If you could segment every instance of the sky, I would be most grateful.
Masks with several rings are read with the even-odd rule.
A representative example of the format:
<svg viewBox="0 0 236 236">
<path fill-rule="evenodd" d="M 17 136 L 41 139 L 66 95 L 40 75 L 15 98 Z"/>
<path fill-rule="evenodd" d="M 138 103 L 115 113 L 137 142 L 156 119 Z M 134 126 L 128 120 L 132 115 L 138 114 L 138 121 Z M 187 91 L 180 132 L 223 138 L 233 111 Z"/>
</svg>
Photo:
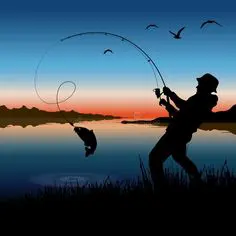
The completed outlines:
<svg viewBox="0 0 236 236">
<path fill-rule="evenodd" d="M 122 41 L 118 38 L 104 35 L 88 35 L 72 38 L 60 43 L 61 38 L 78 33 L 104 31 L 122 36 L 139 46 L 154 62 L 161 74 L 166 85 L 185 100 L 195 93 L 197 84 L 196 78 L 206 73 L 211 73 L 219 79 L 218 95 L 219 101 L 215 110 L 225 110 L 235 104 L 236 73 L 235 69 L 236 35 L 235 1 L 205 1 L 201 0 L 193 2 L 187 1 L 121 1 L 75 1 L 71 0 L 63 1 L 8 1 L 2 2 L 0 12 L 0 72 L 1 104 L 11 108 L 24 105 L 52 111 L 58 109 L 55 103 L 57 90 L 61 83 L 65 81 L 73 81 L 76 85 L 76 91 L 70 99 L 60 104 L 61 109 L 68 110 L 74 110 L 85 113 L 95 113 L 117 115 L 131 117 L 138 114 L 142 117 L 155 117 L 167 114 L 159 104 L 152 89 L 165 86 L 155 69 L 156 78 L 147 60 L 132 44 Z M 67 83 L 60 89 L 59 98 L 64 99 L 71 95 L 74 88 L 72 83 Z M 178 40 L 174 39 L 168 30 L 175 32 L 184 26 L 186 27 L 182 33 L 182 39 Z M 200 30 L 200 26 L 204 21 L 213 19 L 220 23 L 223 27 L 213 24 L 207 25 Z M 50 104 L 45 103 L 37 97 L 34 85 L 36 71 L 37 75 L 36 85 L 41 98 Z M 115 53 L 103 55 L 103 51 L 109 47 Z M 148 24 L 156 24 L 159 28 L 145 29 Z M 40 58 L 47 52 L 40 65 Z"/>
</svg>

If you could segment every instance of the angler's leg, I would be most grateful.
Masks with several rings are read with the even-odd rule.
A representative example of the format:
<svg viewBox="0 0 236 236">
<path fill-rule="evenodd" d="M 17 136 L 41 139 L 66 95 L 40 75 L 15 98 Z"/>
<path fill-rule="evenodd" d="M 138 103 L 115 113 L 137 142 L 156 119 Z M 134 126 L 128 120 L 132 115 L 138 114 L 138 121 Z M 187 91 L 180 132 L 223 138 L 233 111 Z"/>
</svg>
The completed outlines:
<svg viewBox="0 0 236 236">
<path fill-rule="evenodd" d="M 186 144 L 181 144 L 176 148 L 175 149 L 172 154 L 173 159 L 187 172 L 189 176 L 197 180 L 200 180 L 200 173 L 199 173 L 197 168 L 195 164 L 187 157 L 186 152 Z"/>
<path fill-rule="evenodd" d="M 165 161 L 170 155 L 171 153 L 169 149 L 167 139 L 165 135 L 164 135 L 154 147 L 150 153 L 149 156 L 149 166 L 151 174 L 152 182 L 153 180 L 154 188 L 155 190 L 159 190 L 163 188 L 165 185 L 165 181 L 164 174 L 163 165 Z"/>
</svg>

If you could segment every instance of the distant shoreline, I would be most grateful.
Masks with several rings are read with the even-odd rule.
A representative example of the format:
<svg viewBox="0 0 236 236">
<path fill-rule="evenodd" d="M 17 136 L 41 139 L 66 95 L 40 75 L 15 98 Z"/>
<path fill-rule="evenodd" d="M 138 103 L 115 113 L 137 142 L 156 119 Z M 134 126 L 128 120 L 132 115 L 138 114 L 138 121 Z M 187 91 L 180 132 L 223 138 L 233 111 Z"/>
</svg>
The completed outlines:
<svg viewBox="0 0 236 236">
<path fill-rule="evenodd" d="M 212 112 L 211 113 L 204 121 L 204 123 L 236 123 L 236 105 L 232 105 L 230 109 L 224 111 Z M 157 118 L 149 120 L 136 120 L 130 121 L 124 120 L 120 123 L 126 124 L 130 123 L 143 124 L 154 124 L 167 125 L 171 122 L 172 118 L 168 117 L 157 117 Z"/>
<path fill-rule="evenodd" d="M 42 124 L 51 123 L 58 123 L 63 124 L 68 123 L 67 119 L 68 120 L 73 123 L 84 121 L 94 121 L 105 120 L 120 119 L 123 117 L 117 116 L 107 115 L 87 113 L 81 113 L 73 111 L 61 111 L 52 112 L 41 110 L 35 107 L 31 108 L 27 108 L 24 104 L 21 108 L 14 108 L 10 109 L 3 105 L 0 108 L 0 128 L 4 128 L 10 125 L 16 126 L 20 126 L 25 127 L 29 125 L 33 126 L 37 126 Z"/>
<path fill-rule="evenodd" d="M 216 130 L 227 131 L 232 134 L 236 135 L 236 107 L 234 104 L 229 110 L 212 113 L 212 117 L 206 120 L 200 125 L 199 129 L 207 131 Z M 121 123 L 124 124 L 147 124 L 160 126 L 167 127 L 171 121 L 171 118 L 167 117 L 159 117 L 154 119 L 148 120 L 122 120 Z"/>
</svg>

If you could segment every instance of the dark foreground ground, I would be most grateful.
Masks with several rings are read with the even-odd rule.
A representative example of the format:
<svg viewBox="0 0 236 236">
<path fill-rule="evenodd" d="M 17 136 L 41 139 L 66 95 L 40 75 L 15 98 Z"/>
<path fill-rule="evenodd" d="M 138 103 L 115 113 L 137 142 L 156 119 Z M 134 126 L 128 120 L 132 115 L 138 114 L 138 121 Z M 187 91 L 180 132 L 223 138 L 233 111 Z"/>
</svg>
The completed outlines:
<svg viewBox="0 0 236 236">
<path fill-rule="evenodd" d="M 140 162 L 141 174 L 137 180 L 112 183 L 107 179 L 102 185 L 93 185 L 81 187 L 46 187 L 35 195 L 27 194 L 21 198 L 4 199 L 0 202 L 1 224 L 5 226 L 10 223 L 11 226 L 23 222 L 24 227 L 32 226 L 41 228 L 49 225 L 56 228 L 61 227 L 77 228 L 78 232 L 87 225 L 91 225 L 85 230 L 92 230 L 94 224 L 99 222 L 105 230 L 111 223 L 114 231 L 116 227 L 120 228 L 126 225 L 134 227 L 136 230 L 140 227 L 151 226 L 155 225 L 159 227 L 165 223 L 170 225 L 174 222 L 180 224 L 179 226 L 185 228 L 188 221 L 198 227 L 204 224 L 208 224 L 214 223 L 214 228 L 218 226 L 216 222 L 231 224 L 230 222 L 235 219 L 236 207 L 236 176 L 224 165 L 220 170 L 210 169 L 205 169 L 202 173 L 203 184 L 199 185 L 194 183 L 190 183 L 187 177 L 184 173 L 173 173 L 166 170 L 166 176 L 168 180 L 168 187 L 164 192 L 158 193 L 154 193 L 151 186 L 147 172 Z"/>
</svg>

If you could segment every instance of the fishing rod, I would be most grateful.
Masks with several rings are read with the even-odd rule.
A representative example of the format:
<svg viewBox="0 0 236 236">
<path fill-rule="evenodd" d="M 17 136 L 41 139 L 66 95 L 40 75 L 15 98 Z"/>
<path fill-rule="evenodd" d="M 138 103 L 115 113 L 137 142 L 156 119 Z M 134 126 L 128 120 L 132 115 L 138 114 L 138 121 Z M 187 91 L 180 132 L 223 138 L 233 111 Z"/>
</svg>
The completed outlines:
<svg viewBox="0 0 236 236">
<path fill-rule="evenodd" d="M 124 37 L 117 34 L 107 32 L 103 32 L 97 31 L 99 32 L 84 32 L 71 35 L 61 39 L 60 41 L 62 42 L 71 38 L 85 35 L 100 34 L 107 35 L 119 38 L 123 41 L 129 42 L 132 45 L 140 51 L 148 58 L 148 62 L 151 62 L 155 68 L 157 70 L 160 77 L 164 85 L 165 86 L 166 86 L 163 78 L 158 68 L 154 62 L 148 54 L 140 47 L 136 44 L 134 43 L 130 40 Z"/>
<path fill-rule="evenodd" d="M 165 87 L 167 86 L 166 85 L 162 75 L 160 71 L 153 60 L 152 59 L 142 48 L 130 40 L 125 37 L 121 36 L 117 34 L 106 32 L 100 31 L 90 32 L 92 31 L 88 32 L 84 32 L 71 35 L 61 39 L 52 46 L 53 47 L 60 43 L 70 39 L 76 37 L 87 35 L 93 35 L 98 34 L 108 36 L 112 36 L 118 38 L 119 38 L 123 41 L 127 42 L 137 49 L 145 58 L 151 67 L 155 77 L 157 85 L 157 88 L 153 90 L 158 98 L 160 98 L 163 92 L 161 94 L 160 89 L 159 87 L 158 89 L 158 83 L 156 74 L 154 68 L 157 71 L 161 79 L 164 86 Z M 41 58 L 39 62 L 35 71 L 34 84 L 34 86 L 36 93 L 40 100 L 47 104 L 57 104 L 59 111 L 60 109 L 59 105 L 58 104 L 66 101 L 71 97 L 72 97 L 76 89 L 76 84 L 72 81 L 66 81 L 62 83 L 59 87 L 60 88 L 63 84 L 67 83 L 71 83 L 74 85 L 74 89 L 70 95 L 66 98 L 63 100 L 59 101 L 58 98 L 58 92 L 57 95 L 57 99 L 56 103 L 54 102 L 49 102 L 44 100 L 39 94 L 37 90 L 36 80 L 38 77 L 38 70 L 40 65 L 50 49 L 50 47 Z M 168 95 L 167 98 L 167 102 L 170 103 Z M 72 123 L 70 122 L 66 119 L 67 120 L 70 125 Z M 59 91 L 60 90 L 56 91 L 59 92 Z"/>
<path fill-rule="evenodd" d="M 140 52 L 141 52 L 149 64 L 150 64 L 154 74 L 156 80 L 157 86 L 157 88 L 153 90 L 158 98 L 160 98 L 162 94 L 160 91 L 160 88 L 158 88 L 158 84 L 156 74 L 154 70 L 154 69 L 155 68 L 159 75 L 161 79 L 164 86 L 165 88 L 166 86 L 166 85 L 162 75 L 160 71 L 153 60 L 152 59 L 142 48 L 130 40 L 123 36 L 121 36 L 117 34 L 101 31 L 97 31 L 93 32 L 94 31 L 90 31 L 88 32 L 84 32 L 71 35 L 61 39 L 60 41 L 62 42 L 69 39 L 80 36 L 89 35 L 100 34 L 108 36 L 111 36 L 119 38 L 123 41 L 125 41 L 129 43 L 133 46 Z M 165 96 L 167 97 L 167 102 L 170 103 L 169 96 Z M 171 118 L 170 112 L 169 115 Z M 154 68 L 152 67 L 154 66 Z"/>
<path fill-rule="evenodd" d="M 148 54 L 139 46 L 130 40 L 124 37 L 117 34 L 107 32 L 99 31 L 95 32 L 91 31 L 93 32 L 84 32 L 71 35 L 61 39 L 60 41 L 62 42 L 71 38 L 85 35 L 100 34 L 107 35 L 119 38 L 123 41 L 125 41 L 129 43 L 141 52 L 142 52 L 143 56 L 144 54 L 149 63 L 151 62 L 153 66 L 154 66 L 158 73 L 162 81 L 164 86 L 166 86 L 165 82 L 162 75 L 160 71 L 154 62 Z"/>
</svg>

